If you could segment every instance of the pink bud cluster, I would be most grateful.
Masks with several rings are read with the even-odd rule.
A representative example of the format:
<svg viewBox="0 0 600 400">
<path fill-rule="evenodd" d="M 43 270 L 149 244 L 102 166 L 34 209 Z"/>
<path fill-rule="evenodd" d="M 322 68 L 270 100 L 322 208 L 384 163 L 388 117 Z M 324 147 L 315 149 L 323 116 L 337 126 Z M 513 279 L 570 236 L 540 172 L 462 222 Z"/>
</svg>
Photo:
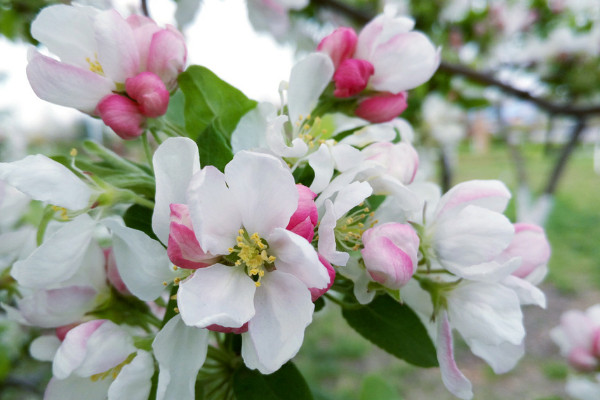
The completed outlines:
<svg viewBox="0 0 600 400">
<path fill-rule="evenodd" d="M 567 359 L 570 365 L 579 371 L 584 372 L 598 371 L 600 368 L 600 305 L 596 305 L 591 307 L 584 312 L 577 310 L 571 310 L 566 312 L 562 315 L 560 325 L 554 328 L 550 333 L 553 340 L 559 345 L 561 352 Z"/>
</svg>

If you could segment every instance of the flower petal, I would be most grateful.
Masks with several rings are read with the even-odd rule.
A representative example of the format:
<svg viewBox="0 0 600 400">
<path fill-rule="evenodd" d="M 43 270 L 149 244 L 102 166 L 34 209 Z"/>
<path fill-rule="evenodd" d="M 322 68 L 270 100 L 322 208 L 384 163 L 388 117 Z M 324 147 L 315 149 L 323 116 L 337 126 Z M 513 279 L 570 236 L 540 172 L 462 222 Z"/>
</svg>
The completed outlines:
<svg viewBox="0 0 600 400">
<path fill-rule="evenodd" d="M 305 328 L 311 323 L 314 308 L 310 293 L 304 284 L 292 275 L 273 271 L 263 277 L 261 286 L 256 292 L 254 303 L 256 310 L 256 315 L 250 320 L 247 333 L 242 333 L 242 356 L 247 367 L 251 369 L 257 369 L 264 374 L 269 374 L 279 369 L 283 364 L 296 355 L 303 341 Z"/>
<path fill-rule="evenodd" d="M 113 250 L 115 259 L 120 276 L 130 292 L 144 301 L 153 301 L 165 290 L 164 282 L 171 282 L 177 274 L 171 269 L 166 251 L 160 243 L 152 239 L 141 231 L 123 226 L 115 222 L 106 220 L 105 224 L 113 233 Z"/>
<path fill-rule="evenodd" d="M 255 313 L 253 302 L 256 287 L 254 283 L 242 268 L 225 266 L 221 264 L 216 264 L 212 266 L 196 270 L 192 276 L 180 284 L 177 300 L 178 306 L 182 319 L 186 325 L 202 328 L 215 324 L 224 327 L 238 328 L 251 319 Z"/>
<path fill-rule="evenodd" d="M 453 340 L 451 329 L 446 312 L 442 311 L 441 315 L 438 316 L 437 330 L 437 356 L 443 381 L 445 386 L 455 396 L 462 399 L 471 399 L 473 396 L 471 383 L 462 373 L 458 368 L 454 359 Z"/>
<path fill-rule="evenodd" d="M 525 353 L 524 343 L 518 344 L 516 345 L 508 342 L 497 345 L 489 345 L 476 340 L 472 340 L 467 343 L 473 353 L 486 361 L 492 368 L 495 373 L 498 374 L 506 373 L 515 367 L 515 366 Z"/>
<path fill-rule="evenodd" d="M 111 93 L 115 88 L 115 84 L 109 79 L 86 69 L 62 63 L 32 50 L 29 54 L 29 62 L 26 69 L 28 79 L 33 90 L 38 97 L 46 101 L 63 106 L 72 107 L 89 114 L 93 114 L 98 103 L 103 97 Z"/>
<path fill-rule="evenodd" d="M 290 75 L 288 91 L 288 105 L 290 121 L 293 125 L 300 123 L 310 114 L 316 105 L 321 94 L 327 86 L 333 77 L 334 69 L 333 63 L 328 55 L 320 53 L 313 53 L 294 65 Z"/>
<path fill-rule="evenodd" d="M 151 379 L 154 372 L 154 362 L 152 356 L 148 352 L 138 349 L 137 354 L 133 360 L 122 368 L 117 377 L 111 385 L 108 391 L 108 400 L 118 400 L 122 399 L 133 400 L 144 400 L 148 398 L 151 388 Z"/>
<path fill-rule="evenodd" d="M 268 238 L 269 248 L 270 252 L 276 257 L 275 266 L 278 271 L 291 274 L 304 283 L 309 288 L 321 289 L 326 287 L 330 280 L 327 270 L 320 261 L 316 252 L 310 242 L 294 233 L 282 228 L 276 228 Z"/>
<path fill-rule="evenodd" d="M 225 177 L 232 196 L 241 215 L 243 225 L 250 234 L 256 232 L 262 237 L 267 237 L 274 228 L 287 226 L 298 205 L 298 192 L 291 172 L 281 164 L 281 161 L 269 155 L 243 151 L 236 154 L 233 159 L 225 168 Z"/>
<path fill-rule="evenodd" d="M 33 340 L 30 346 L 29 351 L 31 356 L 35 359 L 41 361 L 52 361 L 59 346 L 60 346 L 61 342 L 56 335 L 53 334 L 49 335 L 44 335 L 40 336 Z"/>
<path fill-rule="evenodd" d="M 173 29 L 163 29 L 153 34 L 148 53 L 147 64 L 147 69 L 160 77 L 166 86 L 168 90 L 173 90 L 177 82 L 177 76 L 184 70 L 187 56 L 187 51 L 184 38 L 179 32 Z"/>
<path fill-rule="evenodd" d="M 96 224 L 86 213 L 65 224 L 39 247 L 26 259 L 15 263 L 11 274 L 22 286 L 45 289 L 55 287 L 59 283 L 67 280 L 77 273 L 82 264 L 92 240 L 93 230 Z"/>
<path fill-rule="evenodd" d="M 544 293 L 538 288 L 528 281 L 514 276 L 508 276 L 501 282 L 506 286 L 514 290 L 518 297 L 522 305 L 536 305 L 542 308 L 546 309 L 546 298 Z"/>
<path fill-rule="evenodd" d="M 459 183 L 448 191 L 440 200 L 436 208 L 435 214 L 437 219 L 450 213 L 454 214 L 468 205 L 475 205 L 500 213 L 504 211 L 512 195 L 505 184 L 500 181 L 494 180 L 472 180 L 465 182 Z"/>
<path fill-rule="evenodd" d="M 207 166 L 192 177 L 187 192 L 186 197 L 196 237 L 202 249 L 207 252 L 215 255 L 222 254 L 229 254 L 229 248 L 235 246 L 235 239 L 242 224 L 242 218 L 233 195 L 225 180 L 225 175 L 212 166 Z"/>
<path fill-rule="evenodd" d="M 155 207 L 153 212 L 152 223 L 153 230 L 159 239 L 166 245 L 169 236 L 170 214 L 170 204 L 175 204 L 185 203 L 186 197 L 186 191 L 193 175 L 200 169 L 199 155 L 197 145 L 189 138 L 169 138 L 160 145 L 153 156 L 153 162 L 156 185 Z"/>
<path fill-rule="evenodd" d="M 318 193 L 322 192 L 329 184 L 333 175 L 334 169 L 334 158 L 326 144 L 321 144 L 318 150 L 312 153 L 308 157 L 308 162 L 314 172 L 314 178 L 310 188 L 313 192 Z"/>
<path fill-rule="evenodd" d="M 186 326 L 179 315 L 176 315 L 165 325 L 157 335 L 152 345 L 160 369 L 158 381 L 157 400 L 171 399 L 184 400 L 193 400 L 195 396 L 195 384 L 197 375 L 206 358 L 208 343 L 208 330 Z"/>
<path fill-rule="evenodd" d="M 329 200 L 325 200 L 325 213 L 321 220 L 318 229 L 318 234 L 319 238 L 318 245 L 318 253 L 324 257 L 329 263 L 339 266 L 344 266 L 348 262 L 349 256 L 347 252 L 340 252 L 336 250 L 336 241 L 334 231 L 338 217 L 334 210 L 333 203 Z"/>
<path fill-rule="evenodd" d="M 95 37 L 97 44 L 98 60 L 103 70 L 104 74 L 114 82 L 125 83 L 127 78 L 135 76 L 139 71 L 140 57 L 132 29 L 125 19 L 115 10 L 111 9 L 98 14 L 94 20 L 94 26 Z"/>
<path fill-rule="evenodd" d="M 205 267 L 214 263 L 218 258 L 204 252 L 197 240 L 193 228 L 187 205 L 179 204 L 171 204 L 171 221 L 167 252 L 170 260 L 176 265 L 183 268 L 194 269 Z"/>
<path fill-rule="evenodd" d="M 79 178 L 65 166 L 41 154 L 27 156 L 21 160 L 8 163 L 0 163 L 0 179 L 36 200 L 74 210 L 79 210 L 88 206 L 93 191 Z"/>
<path fill-rule="evenodd" d="M 44 395 L 44 400 L 79 400 L 83 399 L 90 400 L 106 400 L 107 392 L 112 381 L 108 379 L 93 381 L 88 378 L 83 378 L 75 376 L 71 376 L 63 380 L 53 377 L 47 385 Z"/>
<path fill-rule="evenodd" d="M 269 123 L 269 119 L 277 115 L 275 106 L 267 102 L 261 102 L 254 108 L 242 116 L 231 137 L 231 143 L 234 154 L 243 150 L 252 150 L 267 149 L 266 134 Z"/>
</svg>

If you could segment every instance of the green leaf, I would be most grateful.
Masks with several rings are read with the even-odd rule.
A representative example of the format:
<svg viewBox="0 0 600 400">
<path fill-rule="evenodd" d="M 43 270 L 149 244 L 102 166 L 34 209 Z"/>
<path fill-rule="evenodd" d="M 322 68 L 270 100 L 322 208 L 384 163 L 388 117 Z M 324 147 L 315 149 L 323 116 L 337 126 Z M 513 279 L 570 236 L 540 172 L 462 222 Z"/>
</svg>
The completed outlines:
<svg viewBox="0 0 600 400">
<path fill-rule="evenodd" d="M 219 170 L 223 171 L 225 166 L 233 157 L 233 152 L 231 148 L 229 140 L 225 138 L 225 136 L 218 128 L 211 124 L 201 133 L 196 141 L 199 151 L 200 159 L 202 167 L 209 165 L 216 166 Z"/>
<path fill-rule="evenodd" d="M 154 240 L 158 240 L 152 229 L 151 223 L 153 210 L 136 204 L 128 208 L 123 216 L 124 221 L 126 226 L 130 228 L 139 230 L 145 233 Z"/>
<path fill-rule="evenodd" d="M 438 365 L 435 348 L 425 328 L 416 314 L 406 305 L 402 305 L 386 295 L 376 297 L 374 301 L 363 307 L 356 309 L 343 309 L 342 313 L 349 325 L 365 338 L 389 353 L 414 365 L 422 367 L 433 367 Z"/>
<path fill-rule="evenodd" d="M 303 377 L 291 361 L 284 365 L 277 371 L 269 375 L 262 375 L 259 371 L 249 369 L 244 366 L 240 367 L 235 373 L 233 377 L 233 388 L 237 399 L 242 400 L 311 400 L 313 397 L 308 386 Z"/>
<path fill-rule="evenodd" d="M 374 375 L 368 375 L 363 381 L 359 400 L 398 400 L 400 397 L 396 389 L 381 377 Z"/>
<path fill-rule="evenodd" d="M 178 77 L 179 85 L 185 96 L 185 103 L 184 112 L 186 128 L 192 139 L 196 139 L 209 125 L 213 124 L 215 119 L 219 119 L 219 130 L 229 139 L 240 118 L 250 110 L 256 106 L 256 102 L 249 99 L 240 91 L 219 78 L 207 68 L 200 66 L 191 66 Z"/>
</svg>

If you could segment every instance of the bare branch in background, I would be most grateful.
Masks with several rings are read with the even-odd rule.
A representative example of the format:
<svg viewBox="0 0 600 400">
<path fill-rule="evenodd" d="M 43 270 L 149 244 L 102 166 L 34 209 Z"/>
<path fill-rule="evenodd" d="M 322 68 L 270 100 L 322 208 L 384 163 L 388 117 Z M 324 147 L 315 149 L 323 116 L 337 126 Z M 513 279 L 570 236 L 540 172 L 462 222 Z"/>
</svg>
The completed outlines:
<svg viewBox="0 0 600 400">
<path fill-rule="evenodd" d="M 575 148 L 580 137 L 586 126 L 586 120 L 583 118 L 578 119 L 571 133 L 569 141 L 565 144 L 555 164 L 551 175 L 545 188 L 544 193 L 552 195 L 556 192 L 557 184 L 564 171 L 567 161 Z"/>
<path fill-rule="evenodd" d="M 141 0 L 141 9 L 144 16 L 149 17 L 150 17 L 149 11 L 147 3 L 147 0 Z"/>
</svg>

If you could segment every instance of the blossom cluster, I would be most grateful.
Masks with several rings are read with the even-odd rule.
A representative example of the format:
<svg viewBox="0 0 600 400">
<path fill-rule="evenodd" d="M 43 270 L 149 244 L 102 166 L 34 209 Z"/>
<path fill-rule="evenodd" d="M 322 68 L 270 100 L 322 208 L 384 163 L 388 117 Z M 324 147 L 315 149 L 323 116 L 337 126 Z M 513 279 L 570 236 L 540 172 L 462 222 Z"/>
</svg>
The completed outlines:
<svg viewBox="0 0 600 400">
<path fill-rule="evenodd" d="M 292 68 L 289 80 L 280 86 L 281 105 L 253 102 L 200 66 L 184 69 L 186 52 L 183 37 L 171 27 L 161 28 L 147 18 L 76 6 L 57 5 L 44 8 L 32 25 L 32 32 L 60 61 L 32 50 L 27 70 L 32 87 L 42 99 L 78 109 L 101 119 L 124 140 L 138 139 L 147 151 L 147 161 L 130 161 L 96 143 L 86 142 L 82 147 L 95 158 L 86 162 L 74 149 L 68 157 L 52 159 L 40 154 L 0 165 L 0 178 L 6 188 L 0 206 L 11 202 L 12 191 L 44 207 L 38 229 L 23 232 L 23 245 L 11 250 L 7 264 L 20 294 L 3 307 L 19 323 L 42 328 L 45 333 L 32 343 L 31 354 L 37 359 L 52 362 L 53 377 L 44 393 L 47 399 L 78 398 L 193 399 L 199 383 L 226 391 L 216 398 L 229 398 L 229 386 L 241 399 L 235 371 L 244 368 L 268 375 L 280 371 L 298 353 L 316 308 L 326 301 L 354 309 L 371 307 L 379 298 L 390 298 L 392 306 L 409 314 L 424 348 L 431 348 L 447 389 L 461 399 L 473 398 L 471 382 L 460 372 L 454 357 L 452 330 L 458 331 L 473 353 L 486 361 L 498 374 L 510 370 L 524 354 L 523 304 L 545 305 L 545 296 L 537 287 L 546 273 L 550 250 L 542 227 L 509 221 L 503 213 L 512 195 L 502 182 L 477 180 L 460 183 L 446 193 L 420 175 L 418 151 L 411 145 L 412 127 L 398 116 L 407 106 L 408 91 L 430 79 L 439 64 L 439 51 L 408 17 L 378 16 L 357 35 L 351 28 L 339 28 Z M 171 94 L 179 89 L 185 97 L 185 128 L 164 118 Z M 374 343 L 390 342 L 373 327 Z M 218 93 L 204 90 L 198 82 L 220 88 Z"/>
</svg>

